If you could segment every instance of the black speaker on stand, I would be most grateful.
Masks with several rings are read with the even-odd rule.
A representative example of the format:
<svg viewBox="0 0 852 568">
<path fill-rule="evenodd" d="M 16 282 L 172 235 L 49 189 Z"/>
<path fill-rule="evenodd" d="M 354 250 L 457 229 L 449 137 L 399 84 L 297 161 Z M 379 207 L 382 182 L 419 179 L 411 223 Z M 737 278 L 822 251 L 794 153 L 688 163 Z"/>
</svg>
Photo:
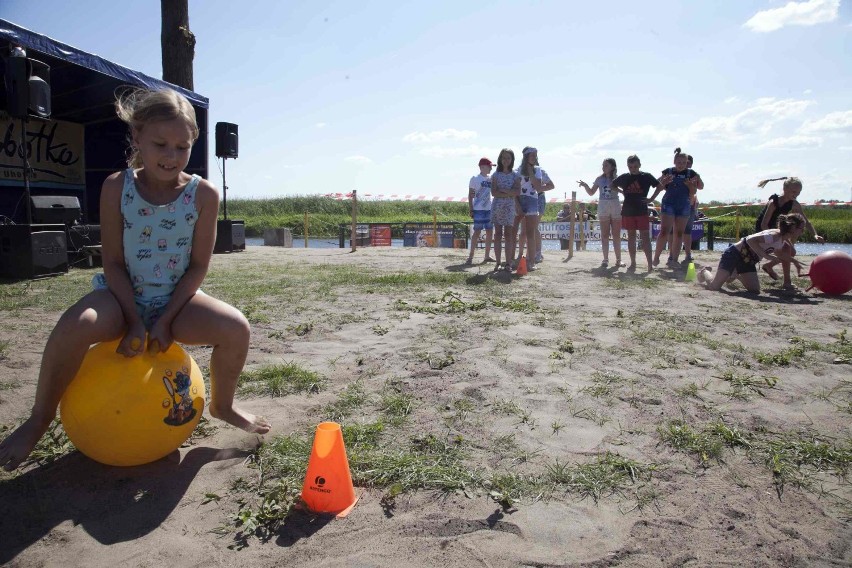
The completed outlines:
<svg viewBox="0 0 852 568">
<path fill-rule="evenodd" d="M 218 122 L 215 130 L 216 156 L 222 159 L 223 220 L 217 221 L 217 234 L 214 246 L 214 253 L 225 253 L 235 251 L 245 250 L 245 232 L 244 221 L 228 219 L 227 205 L 226 164 L 226 158 L 236 159 L 238 155 L 238 125 L 230 123 Z"/>
<path fill-rule="evenodd" d="M 66 273 L 68 268 L 66 225 L 62 224 L 33 224 L 33 208 L 30 189 L 30 168 L 28 152 L 24 151 L 21 155 L 24 186 L 24 204 L 26 215 L 26 224 L 0 225 L 0 275 L 15 278 L 37 278 Z M 7 111 L 10 117 L 20 119 L 20 148 L 26 148 L 26 124 L 31 116 L 48 119 L 51 113 L 50 67 L 44 63 L 27 58 L 25 50 L 19 46 L 11 46 L 9 55 L 5 59 L 4 85 L 7 103 Z M 45 219 L 50 223 L 53 219 Z"/>
</svg>

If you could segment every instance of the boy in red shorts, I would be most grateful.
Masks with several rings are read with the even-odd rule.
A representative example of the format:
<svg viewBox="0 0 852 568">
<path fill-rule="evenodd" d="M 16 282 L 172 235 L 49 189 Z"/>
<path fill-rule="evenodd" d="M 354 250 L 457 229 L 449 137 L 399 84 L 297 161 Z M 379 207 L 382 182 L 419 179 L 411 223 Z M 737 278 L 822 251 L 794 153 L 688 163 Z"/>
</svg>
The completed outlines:
<svg viewBox="0 0 852 568">
<path fill-rule="evenodd" d="M 628 249 L 630 257 L 630 264 L 626 270 L 633 273 L 636 269 L 636 243 L 637 231 L 643 231 L 642 247 L 645 254 L 649 273 L 653 271 L 651 250 L 650 227 L 648 212 L 648 204 L 654 200 L 662 189 L 673 180 L 670 175 L 665 175 L 658 179 L 648 173 L 640 171 L 641 163 L 637 155 L 632 155 L 627 158 L 628 173 L 618 176 L 612 183 L 613 187 L 624 195 L 622 210 L 622 227 L 628 231 Z M 648 194 L 651 187 L 657 188 L 654 194 L 649 200 Z"/>
</svg>

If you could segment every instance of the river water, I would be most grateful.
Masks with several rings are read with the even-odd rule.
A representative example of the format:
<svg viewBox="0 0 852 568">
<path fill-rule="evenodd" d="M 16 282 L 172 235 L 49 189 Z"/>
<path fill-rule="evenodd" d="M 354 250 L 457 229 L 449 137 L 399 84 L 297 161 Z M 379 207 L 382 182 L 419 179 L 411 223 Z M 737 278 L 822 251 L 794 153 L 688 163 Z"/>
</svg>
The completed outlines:
<svg viewBox="0 0 852 568">
<path fill-rule="evenodd" d="M 828 243 L 822 245 L 815 243 L 796 243 L 797 255 L 817 255 L 828 250 L 839 250 L 852 256 L 852 244 Z M 339 240 L 331 238 L 308 238 L 308 248 L 339 248 Z M 543 250 L 561 250 L 560 242 L 556 240 L 544 240 L 543 245 Z M 721 241 L 717 239 L 714 245 L 714 250 L 719 252 L 723 251 L 729 245 L 729 241 Z M 600 241 L 588 241 L 586 250 L 598 251 L 602 250 Z M 246 238 L 246 245 L 251 246 L 263 246 L 263 238 Z M 293 248 L 304 248 L 305 244 L 303 239 L 293 237 Z M 403 239 L 392 239 L 392 247 L 403 247 Z M 707 241 L 700 241 L 700 250 L 707 250 Z M 622 241 L 622 249 L 627 250 L 626 242 Z M 347 239 L 345 245 L 349 248 L 349 240 Z"/>
</svg>

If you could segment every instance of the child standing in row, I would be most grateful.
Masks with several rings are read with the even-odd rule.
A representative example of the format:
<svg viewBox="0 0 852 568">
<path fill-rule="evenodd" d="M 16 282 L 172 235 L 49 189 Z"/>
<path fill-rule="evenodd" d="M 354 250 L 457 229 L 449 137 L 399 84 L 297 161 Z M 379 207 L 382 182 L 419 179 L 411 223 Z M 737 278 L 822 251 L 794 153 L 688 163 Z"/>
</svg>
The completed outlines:
<svg viewBox="0 0 852 568">
<path fill-rule="evenodd" d="M 520 192 L 520 178 L 514 171 L 514 154 L 512 150 L 504 148 L 499 154 L 497 164 L 497 170 L 492 177 L 492 198 L 491 219 L 494 226 L 496 270 L 500 269 L 501 253 L 501 244 L 505 236 L 505 262 L 504 270 L 510 271 L 514 258 L 516 242 L 516 234 L 513 228 L 515 216 L 515 201 Z"/>
<path fill-rule="evenodd" d="M 543 259 L 540 249 L 541 245 L 541 238 L 538 226 L 546 204 L 545 192 L 556 188 L 546 172 L 539 165 L 537 155 L 537 149 L 533 147 L 525 147 L 522 152 L 522 163 L 516 173 L 521 177 L 520 194 L 518 198 L 519 209 L 515 221 L 516 229 L 523 220 L 522 234 L 519 238 L 520 244 L 519 260 L 523 253 L 523 248 L 525 243 L 527 248 L 527 269 L 531 271 L 536 269 L 535 264 Z"/>
<path fill-rule="evenodd" d="M 652 272 L 653 268 L 651 255 L 650 230 L 650 224 L 648 214 L 648 205 L 660 191 L 660 185 L 664 186 L 671 181 L 671 175 L 664 174 L 659 180 L 649 173 L 640 171 L 641 162 L 637 155 L 630 155 L 627 160 L 629 173 L 618 176 L 612 183 L 612 187 L 624 194 L 624 200 L 621 214 L 623 227 L 628 230 L 628 250 L 631 262 L 627 269 L 630 273 L 636 270 L 636 245 L 637 231 L 642 234 L 642 246 L 647 262 L 647 272 Z M 658 188 L 652 198 L 648 199 L 648 194 L 651 187 Z"/>
<path fill-rule="evenodd" d="M 482 157 L 479 162 L 480 173 L 470 179 L 468 196 L 470 215 L 473 220 L 473 227 L 474 233 L 471 240 L 471 246 L 468 258 L 465 264 L 469 266 L 473 264 L 474 254 L 484 229 L 486 234 L 486 245 L 484 262 L 495 262 L 490 256 L 493 233 L 493 225 L 491 219 L 491 197 L 492 181 L 490 175 L 494 164 L 487 158 Z"/>
<path fill-rule="evenodd" d="M 130 358 L 140 355 L 147 347 L 164 351 L 175 341 L 187 344 L 213 346 L 210 365 L 211 393 L 208 411 L 212 416 L 252 433 L 266 433 L 271 426 L 263 419 L 233 406 L 235 389 L 249 349 L 250 324 L 237 309 L 200 291 L 213 252 L 219 201 L 217 189 L 207 181 L 184 172 L 199 132 L 193 107 L 183 96 L 171 90 L 155 91 L 137 91 L 120 98 L 116 104 L 119 117 L 129 125 L 132 154 L 128 169 L 110 175 L 103 184 L 100 200 L 103 273 L 94 279 L 94 289 L 61 315 L 48 340 L 43 353 L 35 399 L 30 417 L 0 444 L 0 465 L 11 472 L 27 458 L 54 418 L 60 400 L 92 344 L 122 338 L 116 351 Z"/>
<path fill-rule="evenodd" d="M 596 191 L 600 192 L 598 203 L 598 219 L 600 223 L 603 255 L 604 259 L 602 263 L 603 268 L 608 266 L 609 252 L 609 239 L 611 233 L 615 255 L 616 267 L 626 266 L 621 262 L 621 237 L 622 219 L 621 208 L 617 190 L 612 184 L 617 175 L 617 164 L 613 158 L 608 158 L 603 161 L 602 168 L 603 174 L 596 179 L 591 187 L 585 182 L 581 180 L 577 183 L 585 189 L 589 196 L 593 196 Z"/>
<path fill-rule="evenodd" d="M 674 167 L 663 170 L 663 175 L 668 177 L 672 180 L 665 185 L 665 194 L 661 203 L 661 229 L 657 239 L 653 265 L 658 266 L 660 257 L 671 232 L 672 241 L 667 266 L 671 268 L 679 267 L 678 260 L 683 241 L 683 234 L 692 210 L 691 197 L 695 192 L 700 176 L 688 167 L 688 156 L 679 148 L 675 148 Z M 652 199 L 656 198 L 657 192 Z"/>
<path fill-rule="evenodd" d="M 804 219 L 805 226 L 813 235 L 815 240 L 820 243 L 824 243 L 825 239 L 817 233 L 815 228 L 806 217 L 800 204 L 797 199 L 803 188 L 801 180 L 796 177 L 785 177 L 760 181 L 759 185 L 762 189 L 768 182 L 784 180 L 782 195 L 772 194 L 756 222 L 755 230 L 759 232 L 776 227 L 779 217 L 784 214 L 797 213 Z M 790 269 L 791 263 L 782 260 L 783 284 L 784 289 L 792 289 Z M 761 267 L 773 280 L 777 280 L 778 276 L 774 269 L 778 262 L 772 260 Z M 796 255 L 794 246 L 791 250 L 791 256 Z"/>
<path fill-rule="evenodd" d="M 690 191 L 690 200 L 691 208 L 690 215 L 684 228 L 683 237 L 685 256 L 684 262 L 688 263 L 693 261 L 691 253 L 693 241 L 692 234 L 692 228 L 698 215 L 698 205 L 697 190 L 704 189 L 704 183 L 700 176 L 696 173 L 697 179 L 696 183 L 689 185 Z M 687 155 L 687 168 L 692 170 L 694 161 L 692 155 Z"/>
</svg>

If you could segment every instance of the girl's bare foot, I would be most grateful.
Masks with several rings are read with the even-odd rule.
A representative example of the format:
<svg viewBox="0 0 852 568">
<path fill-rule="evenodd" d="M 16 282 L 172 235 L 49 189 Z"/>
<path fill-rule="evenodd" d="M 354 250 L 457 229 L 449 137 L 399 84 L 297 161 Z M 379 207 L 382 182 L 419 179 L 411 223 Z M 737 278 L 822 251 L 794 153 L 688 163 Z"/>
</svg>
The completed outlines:
<svg viewBox="0 0 852 568">
<path fill-rule="evenodd" d="M 257 416 L 232 406 L 226 409 L 218 409 L 211 405 L 208 410 L 212 416 L 250 433 L 263 434 L 267 433 L 272 427 L 264 417 Z"/>
<path fill-rule="evenodd" d="M 766 264 L 762 266 L 763 271 L 767 274 L 774 280 L 778 280 L 778 276 L 776 272 L 774 271 L 773 267 L 768 264 Z"/>
<path fill-rule="evenodd" d="M 19 467 L 30 454 L 39 440 L 44 434 L 49 426 L 49 422 L 45 424 L 31 417 L 0 443 L 0 465 L 7 471 L 11 471 Z"/>
</svg>

